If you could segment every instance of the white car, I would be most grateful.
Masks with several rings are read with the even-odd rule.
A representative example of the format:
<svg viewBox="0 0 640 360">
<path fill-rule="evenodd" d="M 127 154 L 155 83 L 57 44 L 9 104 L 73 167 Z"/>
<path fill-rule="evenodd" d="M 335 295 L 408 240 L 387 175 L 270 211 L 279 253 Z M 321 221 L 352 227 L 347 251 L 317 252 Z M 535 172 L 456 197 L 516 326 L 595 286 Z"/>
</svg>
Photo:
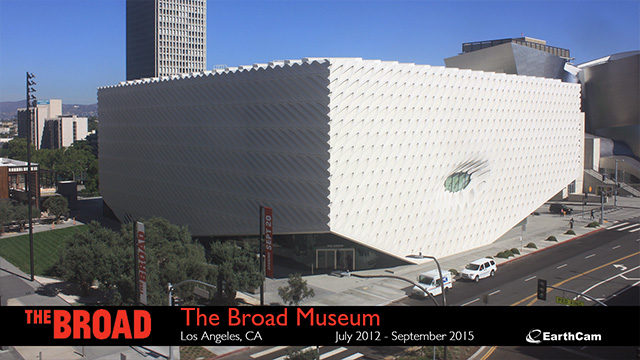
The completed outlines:
<svg viewBox="0 0 640 360">
<path fill-rule="evenodd" d="M 495 261 L 489 258 L 481 258 L 470 263 L 466 266 L 464 270 L 460 273 L 462 279 L 467 279 L 472 280 L 476 282 L 483 278 L 489 277 L 489 276 L 493 277 L 497 271 L 497 267 Z"/>
</svg>

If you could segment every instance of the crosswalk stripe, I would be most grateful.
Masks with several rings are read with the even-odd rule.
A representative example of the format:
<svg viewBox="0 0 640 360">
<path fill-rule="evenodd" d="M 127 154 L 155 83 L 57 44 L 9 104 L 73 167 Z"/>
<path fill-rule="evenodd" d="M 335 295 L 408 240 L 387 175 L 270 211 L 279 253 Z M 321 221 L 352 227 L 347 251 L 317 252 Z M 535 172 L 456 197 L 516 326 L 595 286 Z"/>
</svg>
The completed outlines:
<svg viewBox="0 0 640 360">
<path fill-rule="evenodd" d="M 364 356 L 364 354 L 360 353 L 356 353 L 340 360 L 354 360 L 360 358 Z"/>
<path fill-rule="evenodd" d="M 320 355 L 319 359 L 322 360 L 335 355 L 342 352 L 347 350 L 347 348 L 341 347 L 339 348 L 338 348 L 328 352 L 321 355 Z"/>
<path fill-rule="evenodd" d="M 616 227 L 624 226 L 630 224 L 627 222 L 622 222 L 624 223 L 619 223 L 615 225 L 611 226 L 607 228 L 608 230 L 618 228 Z"/>
<path fill-rule="evenodd" d="M 618 228 L 617 231 L 624 231 L 637 226 L 640 225 L 640 224 L 632 224 L 632 225 L 621 228 Z"/>
<path fill-rule="evenodd" d="M 250 355 L 251 358 L 258 358 L 263 356 L 268 355 L 274 352 L 287 348 L 287 346 L 277 346 L 257 353 L 255 354 Z"/>
<path fill-rule="evenodd" d="M 629 231 L 631 233 L 635 232 L 640 231 L 640 227 Z"/>
</svg>

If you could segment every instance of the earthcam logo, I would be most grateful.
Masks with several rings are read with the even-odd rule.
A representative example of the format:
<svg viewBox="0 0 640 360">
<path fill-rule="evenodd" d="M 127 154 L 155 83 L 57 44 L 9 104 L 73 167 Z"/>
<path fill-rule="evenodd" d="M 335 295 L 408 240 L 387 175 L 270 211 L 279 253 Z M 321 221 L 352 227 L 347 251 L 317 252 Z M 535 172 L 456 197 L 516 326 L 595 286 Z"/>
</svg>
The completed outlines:
<svg viewBox="0 0 640 360">
<path fill-rule="evenodd" d="M 534 329 L 530 330 L 526 337 L 526 340 L 528 343 L 537 344 L 541 343 L 541 340 L 538 339 L 542 336 L 542 331 L 538 329 Z"/>
<path fill-rule="evenodd" d="M 602 341 L 602 334 L 588 334 L 581 332 L 570 332 L 558 333 L 544 332 L 538 329 L 531 329 L 527 335 L 525 339 L 528 343 L 535 344 L 539 344 L 543 341 L 552 341 L 550 342 L 559 341 Z"/>
</svg>

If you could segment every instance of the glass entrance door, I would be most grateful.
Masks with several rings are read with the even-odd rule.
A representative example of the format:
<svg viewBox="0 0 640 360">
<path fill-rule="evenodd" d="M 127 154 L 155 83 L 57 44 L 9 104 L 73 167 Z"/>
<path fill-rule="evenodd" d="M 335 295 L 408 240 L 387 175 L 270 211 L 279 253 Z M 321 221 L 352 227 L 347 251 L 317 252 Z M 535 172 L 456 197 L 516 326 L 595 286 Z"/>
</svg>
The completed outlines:
<svg viewBox="0 0 640 360">
<path fill-rule="evenodd" d="M 316 269 L 339 270 L 355 270 L 355 248 L 346 249 L 340 248 L 342 249 L 316 249 Z"/>
</svg>

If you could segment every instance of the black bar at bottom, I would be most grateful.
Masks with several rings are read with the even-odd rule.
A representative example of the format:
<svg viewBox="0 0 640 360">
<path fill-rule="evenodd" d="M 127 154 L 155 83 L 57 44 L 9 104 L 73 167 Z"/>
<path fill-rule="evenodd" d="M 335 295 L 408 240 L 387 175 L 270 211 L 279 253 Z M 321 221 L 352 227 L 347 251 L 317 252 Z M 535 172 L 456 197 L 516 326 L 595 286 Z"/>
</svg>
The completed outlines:
<svg viewBox="0 0 640 360">
<path fill-rule="evenodd" d="M 640 307 L 356 307 L 281 307 L 4 307 L 0 308 L 2 323 L 11 328 L 0 339 L 2 346 L 74 345 L 99 346 L 118 345 L 240 345 L 244 346 L 273 345 L 305 345 L 398 346 L 430 345 L 573 346 L 640 346 L 640 328 L 636 325 L 640 315 Z"/>
</svg>

